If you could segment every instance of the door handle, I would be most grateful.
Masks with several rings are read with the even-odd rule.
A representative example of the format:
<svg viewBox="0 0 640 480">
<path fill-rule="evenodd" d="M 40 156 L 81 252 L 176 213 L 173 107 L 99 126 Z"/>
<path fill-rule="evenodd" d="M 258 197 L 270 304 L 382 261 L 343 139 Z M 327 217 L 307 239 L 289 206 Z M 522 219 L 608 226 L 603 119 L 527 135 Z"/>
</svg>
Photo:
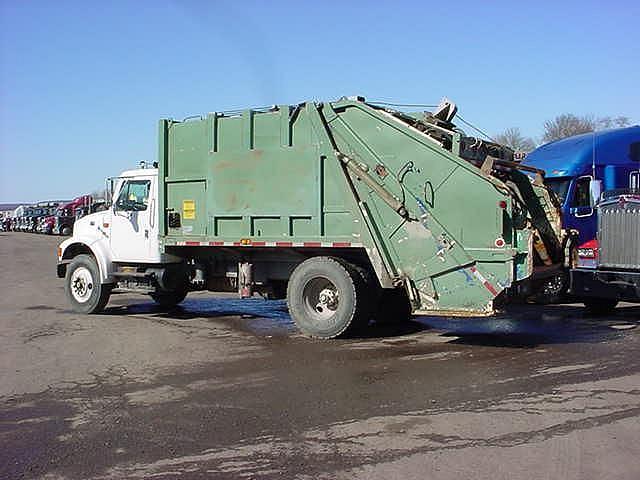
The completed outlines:
<svg viewBox="0 0 640 480">
<path fill-rule="evenodd" d="M 154 228 L 155 226 L 155 199 L 153 199 L 151 200 L 150 209 L 150 216 L 149 221 L 151 228 Z"/>
</svg>

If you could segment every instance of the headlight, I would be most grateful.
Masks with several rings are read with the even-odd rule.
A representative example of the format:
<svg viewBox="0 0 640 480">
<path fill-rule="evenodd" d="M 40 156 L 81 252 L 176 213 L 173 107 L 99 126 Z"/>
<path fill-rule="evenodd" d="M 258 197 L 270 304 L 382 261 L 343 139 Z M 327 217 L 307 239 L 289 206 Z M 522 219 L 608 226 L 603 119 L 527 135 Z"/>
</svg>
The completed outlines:
<svg viewBox="0 0 640 480">
<path fill-rule="evenodd" d="M 578 256 L 584 258 L 595 258 L 596 256 L 596 250 L 592 248 L 579 248 L 578 251 Z"/>
</svg>

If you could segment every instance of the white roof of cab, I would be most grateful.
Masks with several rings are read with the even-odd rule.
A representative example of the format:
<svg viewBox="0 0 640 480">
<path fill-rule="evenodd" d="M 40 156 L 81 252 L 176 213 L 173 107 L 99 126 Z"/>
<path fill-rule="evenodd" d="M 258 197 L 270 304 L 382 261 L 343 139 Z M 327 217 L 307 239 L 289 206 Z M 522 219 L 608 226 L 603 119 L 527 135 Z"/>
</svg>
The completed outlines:
<svg viewBox="0 0 640 480">
<path fill-rule="evenodd" d="M 146 168 L 144 169 L 136 169 L 123 171 L 118 177 L 131 177 L 152 176 L 158 176 L 158 168 Z"/>
</svg>

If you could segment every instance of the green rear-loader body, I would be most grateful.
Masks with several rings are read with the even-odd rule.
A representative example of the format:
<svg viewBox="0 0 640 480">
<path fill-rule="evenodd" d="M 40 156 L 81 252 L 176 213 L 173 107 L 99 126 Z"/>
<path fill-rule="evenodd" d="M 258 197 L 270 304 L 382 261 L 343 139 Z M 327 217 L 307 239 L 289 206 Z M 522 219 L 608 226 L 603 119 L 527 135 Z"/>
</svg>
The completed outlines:
<svg viewBox="0 0 640 480">
<path fill-rule="evenodd" d="M 203 118 L 185 121 L 161 120 L 159 128 L 159 205 L 162 248 L 175 254 L 178 247 L 296 249 L 304 255 L 305 248 L 326 250 L 327 255 L 354 249 L 364 253 L 382 288 L 405 287 L 415 311 L 454 314 L 485 314 L 493 312 L 496 298 L 539 273 L 553 271 L 566 263 L 566 239 L 554 199 L 539 181 L 532 181 L 498 146 L 465 136 L 450 123 L 431 116 L 420 119 L 352 98 L 330 103 L 309 102 L 230 114 L 212 113 Z"/>
</svg>

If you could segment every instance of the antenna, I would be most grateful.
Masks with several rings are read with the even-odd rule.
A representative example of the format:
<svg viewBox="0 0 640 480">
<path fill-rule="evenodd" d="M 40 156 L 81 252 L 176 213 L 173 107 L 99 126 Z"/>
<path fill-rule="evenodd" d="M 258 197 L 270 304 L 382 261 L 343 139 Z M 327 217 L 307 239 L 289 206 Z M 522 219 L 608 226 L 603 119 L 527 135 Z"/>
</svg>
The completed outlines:
<svg viewBox="0 0 640 480">
<path fill-rule="evenodd" d="M 596 177 L 596 132 L 592 132 L 592 176 L 595 181 Z"/>
</svg>

